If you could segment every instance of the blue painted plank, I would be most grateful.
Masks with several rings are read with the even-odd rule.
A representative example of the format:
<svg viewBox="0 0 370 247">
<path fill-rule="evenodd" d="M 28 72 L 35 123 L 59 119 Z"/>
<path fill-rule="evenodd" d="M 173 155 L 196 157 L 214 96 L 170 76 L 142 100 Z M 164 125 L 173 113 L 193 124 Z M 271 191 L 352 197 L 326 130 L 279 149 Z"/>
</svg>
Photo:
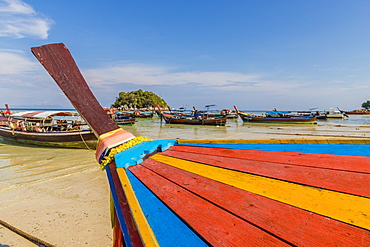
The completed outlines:
<svg viewBox="0 0 370 247">
<path fill-rule="evenodd" d="M 193 247 L 210 246 L 202 240 L 164 204 L 143 184 L 128 170 L 126 171 L 141 207 L 161 247 L 182 247 L 195 246 Z"/>
<path fill-rule="evenodd" d="M 142 142 L 130 148 L 119 153 L 114 156 L 117 168 L 127 168 L 130 166 L 140 164 L 145 156 L 146 155 L 156 151 L 159 147 L 161 151 L 165 151 L 166 150 L 171 146 L 175 145 L 177 142 L 177 140 L 172 139 L 170 140 L 166 140 L 146 141 Z"/>
<path fill-rule="evenodd" d="M 365 144 L 179 144 L 179 146 L 197 146 L 202 147 L 225 148 L 232 149 L 253 150 L 270 151 L 293 152 L 311 153 L 322 154 L 346 155 L 357 156 L 365 156 L 370 157 L 370 146 Z"/>
</svg>

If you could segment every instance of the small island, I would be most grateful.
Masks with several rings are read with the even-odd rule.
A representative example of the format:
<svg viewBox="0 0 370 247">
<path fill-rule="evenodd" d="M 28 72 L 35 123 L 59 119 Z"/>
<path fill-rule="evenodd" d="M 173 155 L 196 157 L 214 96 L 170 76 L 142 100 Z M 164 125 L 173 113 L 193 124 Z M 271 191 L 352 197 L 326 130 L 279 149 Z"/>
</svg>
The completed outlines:
<svg viewBox="0 0 370 247">
<path fill-rule="evenodd" d="M 143 109 L 152 110 L 158 105 L 164 108 L 168 107 L 168 105 L 165 100 L 160 97 L 154 93 L 149 91 L 144 91 L 140 89 L 136 91 L 126 92 L 120 92 L 118 98 L 117 96 L 115 103 L 111 106 L 120 110 L 126 110 Z"/>
</svg>

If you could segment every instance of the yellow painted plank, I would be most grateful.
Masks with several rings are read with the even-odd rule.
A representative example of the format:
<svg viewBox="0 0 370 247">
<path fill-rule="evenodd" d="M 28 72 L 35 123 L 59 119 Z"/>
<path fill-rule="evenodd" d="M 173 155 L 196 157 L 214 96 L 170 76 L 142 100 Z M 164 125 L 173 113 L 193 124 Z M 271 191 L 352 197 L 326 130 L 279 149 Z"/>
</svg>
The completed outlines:
<svg viewBox="0 0 370 247">
<path fill-rule="evenodd" d="M 316 139 L 315 142 L 316 140 L 316 144 L 329 144 L 327 139 Z"/>
<path fill-rule="evenodd" d="M 188 161 L 162 155 L 156 153 L 151 159 L 200 175 L 259 195 L 263 196 L 328 217 L 357 226 L 365 228 L 370 230 L 370 198 L 361 197 L 308 186 L 303 186 L 298 184 L 240 172 L 221 168 Z"/>
<path fill-rule="evenodd" d="M 126 171 L 122 168 L 118 168 L 117 171 L 119 177 L 128 202 L 136 224 L 139 231 L 142 239 L 145 245 L 148 246 L 159 247 L 159 243 L 158 243 L 154 233 L 147 221 L 142 210 L 127 176 Z"/>
</svg>

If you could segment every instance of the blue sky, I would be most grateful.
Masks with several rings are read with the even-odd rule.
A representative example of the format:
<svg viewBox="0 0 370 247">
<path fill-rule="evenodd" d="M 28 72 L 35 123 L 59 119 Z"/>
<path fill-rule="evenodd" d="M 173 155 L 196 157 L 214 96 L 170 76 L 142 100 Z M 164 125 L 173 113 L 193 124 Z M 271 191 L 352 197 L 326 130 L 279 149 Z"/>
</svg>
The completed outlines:
<svg viewBox="0 0 370 247">
<path fill-rule="evenodd" d="M 308 1 L 290 0 L 279 1 L 273 0 L 170 0 L 130 0 L 102 1 L 72 0 L 56 1 L 34 0 L 0 0 L 0 108 L 7 104 L 14 108 L 29 106 L 39 108 L 51 106 L 71 108 L 70 104 L 51 78 L 30 52 L 30 47 L 62 42 L 69 48 L 86 80 L 101 104 L 106 107 L 113 103 L 119 92 L 126 92 L 141 89 L 154 92 L 164 98 L 171 107 L 192 106 L 202 109 L 208 104 L 216 104 L 218 108 L 232 108 L 235 104 L 240 109 L 269 110 L 275 108 L 282 110 L 305 110 L 316 107 L 321 110 L 332 107 L 339 107 L 346 110 L 360 108 L 362 103 L 370 99 L 370 1 L 353 0 L 312 0 Z"/>
</svg>

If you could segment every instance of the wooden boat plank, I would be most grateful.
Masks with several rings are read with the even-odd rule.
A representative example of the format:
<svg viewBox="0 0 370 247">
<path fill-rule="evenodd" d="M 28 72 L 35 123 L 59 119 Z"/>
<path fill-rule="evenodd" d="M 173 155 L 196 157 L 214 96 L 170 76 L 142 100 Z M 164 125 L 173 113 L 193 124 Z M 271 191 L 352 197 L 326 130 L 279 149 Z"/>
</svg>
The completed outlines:
<svg viewBox="0 0 370 247">
<path fill-rule="evenodd" d="M 283 139 L 279 138 L 275 139 L 271 138 L 269 139 L 186 139 L 178 140 L 178 144 L 236 144 L 256 144 L 261 145 L 270 144 L 327 144 L 331 143 L 335 141 L 335 144 L 370 144 L 370 139 L 364 138 L 355 138 L 357 139 L 349 138 L 339 138 L 334 140 L 330 139 L 326 139 L 320 138 L 321 139 L 311 138 L 287 139 Z M 311 145 L 304 145 L 309 146 Z"/>
<path fill-rule="evenodd" d="M 237 217 L 196 195 L 171 182 L 148 169 L 142 169 L 140 164 L 129 168 L 132 173 L 155 194 L 193 229 L 199 234 L 212 246 L 248 246 L 248 244 L 253 243 L 257 246 L 267 245 L 274 246 L 290 246 L 281 240 Z"/>
<path fill-rule="evenodd" d="M 163 163 L 198 174 L 229 185 L 260 195 L 322 215 L 350 224 L 368 229 L 370 229 L 370 218 L 367 216 L 370 215 L 370 198 L 361 197 L 317 188 L 269 178 L 216 167 L 188 161 L 166 156 L 159 154 L 155 154 L 149 158 Z"/>
<path fill-rule="evenodd" d="M 321 154 L 290 152 L 265 151 L 253 150 L 229 149 L 205 147 L 179 146 L 175 146 L 170 150 L 178 150 L 184 152 L 215 155 L 226 157 L 236 157 L 241 159 L 271 162 L 312 167 L 318 167 L 336 170 L 351 171 L 355 172 L 370 173 L 370 157 L 342 155 Z"/>
<path fill-rule="evenodd" d="M 147 246 L 159 246 L 157 239 L 152 229 L 148 223 L 141 207 L 138 201 L 134 191 L 131 183 L 124 169 L 117 169 L 117 173 L 119 177 L 121 184 L 130 209 L 131 213 L 136 225 L 143 243 Z"/>
<path fill-rule="evenodd" d="M 209 154 L 209 155 L 169 150 L 161 154 L 190 161 L 191 161 L 238 171 L 289 181 L 293 182 L 347 193 L 357 195 L 370 197 L 370 174 L 332 170 L 333 169 L 318 168 L 296 165 L 292 165 L 281 163 L 247 160 L 236 158 L 217 156 L 217 151 L 215 151 L 213 155 Z M 278 161 L 280 156 L 275 156 Z"/>
<path fill-rule="evenodd" d="M 153 160 L 147 160 L 141 165 L 196 194 L 200 195 L 209 201 L 223 208 L 253 224 L 294 245 L 301 246 L 362 246 L 370 241 L 370 235 L 369 231 L 322 216 L 258 195 L 182 170 Z"/>
<path fill-rule="evenodd" d="M 105 112 L 98 102 L 94 96 L 78 68 L 75 61 L 67 48 L 61 43 L 57 44 L 54 44 L 37 47 L 32 47 L 31 50 L 35 56 L 57 83 L 70 100 L 72 104 L 90 126 L 94 126 L 94 131 L 98 136 L 117 129 L 119 128 L 116 123 L 113 122 Z"/>
<path fill-rule="evenodd" d="M 159 245 L 156 245 L 148 241 L 145 241 L 146 245 L 161 246 L 209 246 L 186 225 L 168 208 L 146 187 L 129 171 L 127 171 L 127 176 L 129 179 L 138 200 L 148 222 L 154 233 Z M 122 168 L 119 168 L 119 173 L 124 172 Z"/>
<path fill-rule="evenodd" d="M 133 246 L 136 247 L 144 246 L 137 228 L 134 222 L 133 216 L 130 208 L 127 201 L 127 198 L 124 192 L 118 175 L 116 169 L 115 163 L 113 162 L 106 167 L 106 172 L 108 179 L 112 196 L 114 201 L 114 204 L 120 225 L 127 247 Z"/>
<path fill-rule="evenodd" d="M 370 156 L 369 147 L 365 145 L 359 144 L 334 144 L 330 145 L 326 144 L 317 144 L 313 145 L 297 144 L 291 143 L 293 144 L 268 144 L 270 145 L 262 144 L 246 144 L 242 145 L 236 144 L 216 144 L 212 145 L 202 144 L 197 144 L 196 146 L 212 147 L 217 148 L 241 149 L 250 150 L 272 151 L 291 152 L 307 153 L 326 154 L 346 155 L 355 156 Z"/>
</svg>

